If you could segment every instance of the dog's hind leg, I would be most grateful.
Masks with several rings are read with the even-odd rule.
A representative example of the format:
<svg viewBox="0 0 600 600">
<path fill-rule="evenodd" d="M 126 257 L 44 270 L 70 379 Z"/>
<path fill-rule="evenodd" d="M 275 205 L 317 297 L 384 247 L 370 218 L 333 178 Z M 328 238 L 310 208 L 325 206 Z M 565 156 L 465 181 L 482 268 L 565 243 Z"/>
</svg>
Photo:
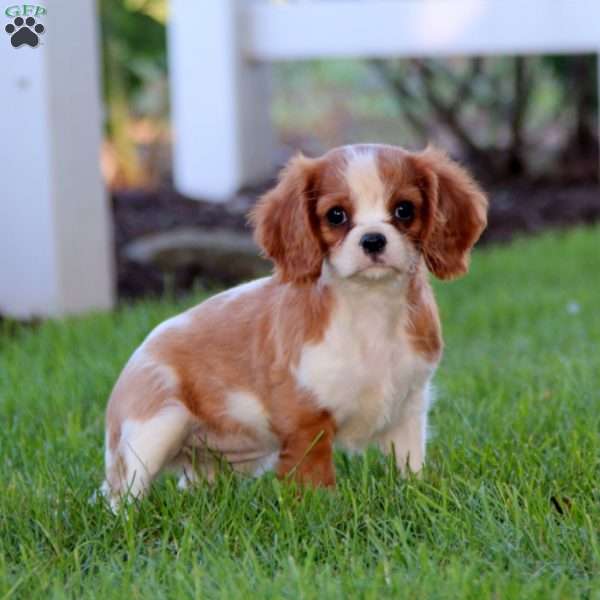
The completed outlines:
<svg viewBox="0 0 600 600">
<path fill-rule="evenodd" d="M 147 491 L 153 480 L 160 472 L 180 451 L 193 425 L 193 417 L 181 403 L 175 401 L 165 405 L 153 416 L 144 420 L 127 419 L 121 425 L 120 438 L 114 449 L 107 447 L 106 456 L 106 480 L 103 489 L 114 511 L 118 506 L 120 501 L 127 498 L 140 498 Z M 109 432 L 106 438 L 111 438 Z"/>
</svg>

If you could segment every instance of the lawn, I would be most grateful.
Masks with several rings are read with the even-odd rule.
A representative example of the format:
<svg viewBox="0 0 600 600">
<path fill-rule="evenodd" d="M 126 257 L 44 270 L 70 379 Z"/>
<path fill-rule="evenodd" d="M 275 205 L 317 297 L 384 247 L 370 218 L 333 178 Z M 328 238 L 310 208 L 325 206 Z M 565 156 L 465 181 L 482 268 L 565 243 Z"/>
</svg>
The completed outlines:
<svg viewBox="0 0 600 600">
<path fill-rule="evenodd" d="M 142 504 L 116 517 L 87 501 L 102 479 L 103 410 L 109 390 L 126 358 L 155 323 L 199 299 L 139 303 L 113 313 L 45 323 L 35 328 L 4 324 L 0 342 L 0 598 L 250 598 L 544 598 L 600 598 L 600 228 L 553 234 L 476 252 L 469 278 L 436 286 L 445 325 L 446 354 L 437 376 L 438 399 L 432 410 L 428 464 L 422 479 L 401 480 L 388 462 L 373 450 L 366 458 L 337 456 L 339 486 L 336 492 L 308 492 L 301 496 L 269 475 L 255 481 L 224 473 L 213 487 L 201 487 L 190 493 L 177 492 L 174 479 L 164 478 Z"/>
</svg>

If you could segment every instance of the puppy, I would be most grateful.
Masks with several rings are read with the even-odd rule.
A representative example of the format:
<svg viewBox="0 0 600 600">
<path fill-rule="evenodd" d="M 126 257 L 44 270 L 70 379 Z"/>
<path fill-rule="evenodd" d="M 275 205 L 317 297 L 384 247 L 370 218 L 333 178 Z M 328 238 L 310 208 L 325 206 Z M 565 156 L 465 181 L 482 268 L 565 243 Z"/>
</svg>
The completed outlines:
<svg viewBox="0 0 600 600">
<path fill-rule="evenodd" d="M 117 382 L 108 405 L 106 421 L 106 479 L 103 490 L 114 507 L 123 496 L 140 497 L 165 466 L 180 470 L 182 487 L 202 476 L 210 480 L 223 460 L 239 471 L 256 474 L 275 468 L 278 476 L 317 486 L 334 486 L 333 444 L 356 451 L 374 443 L 387 453 L 393 452 L 400 470 L 420 472 L 424 461 L 430 381 L 442 354 L 440 321 L 426 270 L 443 280 L 466 274 L 470 251 L 486 225 L 487 200 L 478 186 L 462 168 L 434 148 L 413 154 L 395 146 L 359 145 L 334 149 L 316 160 L 297 155 L 285 168 L 276 187 L 261 198 L 251 216 L 258 244 L 275 264 L 274 275 L 232 288 L 159 325 L 133 354 Z"/>
</svg>

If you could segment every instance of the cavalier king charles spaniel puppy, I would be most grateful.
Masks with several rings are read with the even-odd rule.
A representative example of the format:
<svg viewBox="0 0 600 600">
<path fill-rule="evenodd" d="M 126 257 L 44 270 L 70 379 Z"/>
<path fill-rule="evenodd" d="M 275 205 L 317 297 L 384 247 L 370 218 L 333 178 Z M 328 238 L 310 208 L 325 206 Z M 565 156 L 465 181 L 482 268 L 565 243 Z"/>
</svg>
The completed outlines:
<svg viewBox="0 0 600 600">
<path fill-rule="evenodd" d="M 393 455 L 400 470 L 418 473 L 424 464 L 430 383 L 443 349 L 438 311 L 428 279 L 428 271 L 440 279 L 451 279 L 467 273 L 470 251 L 486 225 L 487 200 L 469 174 L 440 151 L 430 148 L 418 154 L 386 145 L 359 145 L 337 148 L 317 159 L 295 156 L 284 169 L 275 188 L 260 199 L 251 216 L 257 242 L 275 265 L 274 275 L 227 290 L 165 322 L 152 331 L 127 363 L 111 394 L 106 417 L 106 480 L 102 489 L 114 509 L 125 496 L 140 498 L 163 468 L 178 469 L 181 487 L 203 478 L 210 480 L 224 461 L 237 471 L 256 475 L 273 468 L 279 477 L 314 486 L 335 486 L 334 445 L 356 451 L 372 444 Z"/>
</svg>

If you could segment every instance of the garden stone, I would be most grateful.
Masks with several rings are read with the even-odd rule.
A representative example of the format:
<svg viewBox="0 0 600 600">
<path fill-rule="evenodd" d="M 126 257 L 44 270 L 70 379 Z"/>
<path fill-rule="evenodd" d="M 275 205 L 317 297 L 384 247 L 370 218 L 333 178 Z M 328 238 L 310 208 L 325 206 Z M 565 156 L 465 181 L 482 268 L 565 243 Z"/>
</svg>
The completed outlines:
<svg viewBox="0 0 600 600">
<path fill-rule="evenodd" d="M 269 272 L 269 263 L 260 256 L 259 249 L 249 234 L 223 229 L 188 228 L 188 227 L 150 234 L 137 238 L 125 246 L 124 255 L 128 260 L 144 265 L 154 266 L 166 275 L 181 276 L 203 279 L 215 283 L 231 284 L 233 282 L 244 281 L 264 275 Z"/>
</svg>

